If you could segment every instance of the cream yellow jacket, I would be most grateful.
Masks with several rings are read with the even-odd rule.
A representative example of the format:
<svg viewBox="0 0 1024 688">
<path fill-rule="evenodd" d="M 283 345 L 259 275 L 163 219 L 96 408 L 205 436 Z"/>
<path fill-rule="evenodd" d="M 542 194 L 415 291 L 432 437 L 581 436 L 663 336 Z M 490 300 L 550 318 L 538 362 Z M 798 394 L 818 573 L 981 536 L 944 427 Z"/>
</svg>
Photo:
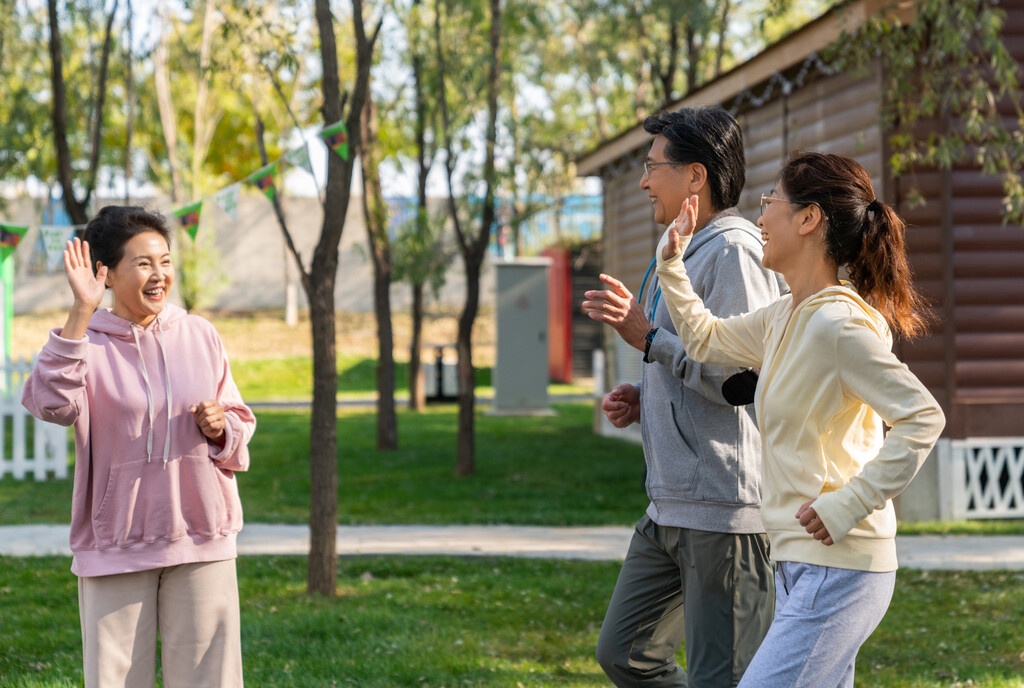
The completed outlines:
<svg viewBox="0 0 1024 688">
<path fill-rule="evenodd" d="M 688 242 L 685 238 L 679 253 L 667 262 L 660 258 L 657 271 L 669 311 L 688 356 L 701 362 L 761 368 L 754 406 L 762 438 L 762 517 L 772 545 L 772 559 L 875 572 L 893 571 L 898 567 L 895 546 L 896 520 L 891 498 L 903 491 L 927 457 L 944 425 L 944 415 L 932 395 L 891 351 L 892 336 L 882 316 L 848 287 L 829 287 L 794 306 L 790 294 L 752 313 L 723 319 L 715 318 L 692 290 L 680 257 Z M 807 534 L 795 516 L 801 505 L 809 500 L 836 543 L 827 547 Z M 883 422 L 891 427 L 883 439 Z"/>
</svg>

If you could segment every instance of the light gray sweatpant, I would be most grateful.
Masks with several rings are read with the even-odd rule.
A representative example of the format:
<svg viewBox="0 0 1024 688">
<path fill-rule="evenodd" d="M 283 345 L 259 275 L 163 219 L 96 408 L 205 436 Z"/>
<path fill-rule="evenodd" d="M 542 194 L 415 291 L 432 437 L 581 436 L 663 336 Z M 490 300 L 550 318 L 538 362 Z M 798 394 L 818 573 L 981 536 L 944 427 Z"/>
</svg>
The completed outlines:
<svg viewBox="0 0 1024 688">
<path fill-rule="evenodd" d="M 793 562 L 778 562 L 776 568 L 776 608 L 774 621 L 742 679 L 738 688 L 853 688 L 855 661 L 859 649 L 884 617 L 894 590 L 895 572 L 878 573 L 843 569 Z"/>
</svg>

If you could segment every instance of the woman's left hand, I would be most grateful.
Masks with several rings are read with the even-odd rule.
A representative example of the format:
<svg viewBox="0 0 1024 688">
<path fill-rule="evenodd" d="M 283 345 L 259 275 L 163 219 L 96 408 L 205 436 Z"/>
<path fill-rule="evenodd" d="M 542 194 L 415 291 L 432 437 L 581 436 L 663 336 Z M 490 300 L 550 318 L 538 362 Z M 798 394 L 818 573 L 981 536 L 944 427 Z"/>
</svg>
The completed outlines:
<svg viewBox="0 0 1024 688">
<path fill-rule="evenodd" d="M 194 419 L 204 436 L 214 443 L 222 446 L 224 441 L 226 421 L 223 407 L 215 400 L 206 400 L 196 404 L 191 405 L 189 409 Z"/>
<path fill-rule="evenodd" d="M 817 540 L 821 541 L 824 545 L 828 546 L 833 544 L 832 538 L 824 524 L 814 509 L 810 506 L 814 500 L 811 500 L 804 503 L 797 512 L 796 517 L 799 521 L 800 525 Z"/>
</svg>

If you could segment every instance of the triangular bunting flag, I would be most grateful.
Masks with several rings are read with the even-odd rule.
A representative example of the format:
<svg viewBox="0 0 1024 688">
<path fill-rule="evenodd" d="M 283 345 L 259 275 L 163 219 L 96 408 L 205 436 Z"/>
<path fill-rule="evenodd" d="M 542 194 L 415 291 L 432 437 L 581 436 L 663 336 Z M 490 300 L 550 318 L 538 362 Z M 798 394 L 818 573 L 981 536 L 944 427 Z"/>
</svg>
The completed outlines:
<svg viewBox="0 0 1024 688">
<path fill-rule="evenodd" d="M 77 227 L 65 225 L 40 225 L 40 235 L 43 245 L 46 258 L 46 273 L 54 273 L 62 260 L 64 251 L 66 247 L 66 242 L 74 238 Z"/>
<path fill-rule="evenodd" d="M 319 134 L 329 148 L 340 156 L 344 160 L 349 160 L 349 146 L 346 126 L 343 120 L 339 121 L 323 128 Z"/>
<path fill-rule="evenodd" d="M 201 200 L 172 211 L 173 216 L 177 219 L 181 228 L 184 229 L 191 239 L 195 241 L 200 219 L 202 200 Z"/>
<path fill-rule="evenodd" d="M 282 157 L 286 162 L 295 167 L 301 167 L 312 176 L 314 176 L 308 150 L 308 144 L 303 141 L 302 145 L 285 153 Z"/>
<path fill-rule="evenodd" d="M 5 260 L 16 248 L 27 231 L 28 227 L 24 226 L 5 224 L 0 224 L 0 261 Z"/>
<path fill-rule="evenodd" d="M 259 188 L 270 200 L 274 200 L 276 192 L 274 184 L 274 176 L 276 173 L 277 163 L 273 162 L 263 167 L 250 175 L 246 180 Z"/>
<path fill-rule="evenodd" d="M 231 217 L 232 221 L 237 222 L 238 218 L 238 207 L 241 183 L 236 182 L 220 190 L 213 195 L 214 202 L 227 214 Z"/>
</svg>

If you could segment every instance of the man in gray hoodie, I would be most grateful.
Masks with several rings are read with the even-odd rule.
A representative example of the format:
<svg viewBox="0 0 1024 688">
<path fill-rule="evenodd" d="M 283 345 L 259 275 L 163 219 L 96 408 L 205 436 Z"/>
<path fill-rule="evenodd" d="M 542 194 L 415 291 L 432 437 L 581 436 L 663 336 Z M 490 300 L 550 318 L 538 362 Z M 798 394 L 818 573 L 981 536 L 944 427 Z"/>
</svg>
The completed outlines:
<svg viewBox="0 0 1024 688">
<path fill-rule="evenodd" d="M 670 319 L 654 275 L 651 280 L 641 291 L 644 307 L 615 277 L 601 275 L 609 289 L 588 291 L 582 307 L 592 318 L 612 326 L 644 361 L 640 384 L 619 384 L 602 400 L 602 410 L 617 428 L 640 421 L 647 469 L 646 488 L 652 503 L 638 522 L 600 633 L 596 658 L 617 687 L 735 687 L 771 624 L 774 604 L 774 578 L 760 513 L 760 440 L 752 406 L 755 372 L 696 363 L 688 359 Z M 677 217 L 684 198 L 697 194 L 701 208 L 694 237 L 683 259 L 694 286 L 708 308 L 721 317 L 752 311 L 780 297 L 780 282 L 762 266 L 760 232 L 734 209 L 746 178 L 742 134 L 736 120 L 720 108 L 688 108 L 647 118 L 643 125 L 654 137 L 639 186 L 651 196 L 655 222 L 667 226 Z M 685 637 L 686 671 L 674 658 Z"/>
</svg>

